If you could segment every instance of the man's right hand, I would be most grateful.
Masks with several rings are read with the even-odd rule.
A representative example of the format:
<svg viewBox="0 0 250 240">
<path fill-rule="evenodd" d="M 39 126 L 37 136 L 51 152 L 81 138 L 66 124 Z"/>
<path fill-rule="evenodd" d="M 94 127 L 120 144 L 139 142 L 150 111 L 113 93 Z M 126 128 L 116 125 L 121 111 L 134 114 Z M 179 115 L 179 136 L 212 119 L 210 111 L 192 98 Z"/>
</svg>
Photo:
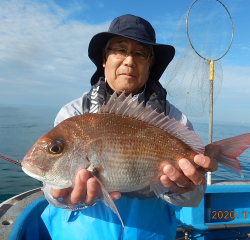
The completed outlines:
<svg viewBox="0 0 250 240">
<path fill-rule="evenodd" d="M 88 206 L 90 206 L 94 204 L 100 196 L 101 190 L 101 188 L 99 184 L 95 178 L 93 177 L 89 171 L 85 169 L 80 169 L 76 176 L 74 188 L 70 187 L 71 188 L 61 189 L 55 189 L 51 188 L 51 193 L 52 197 L 56 199 L 60 204 L 64 204 L 68 206 L 73 209 L 76 205 L 80 204 L 84 204 Z M 119 199 L 121 196 L 120 192 L 113 192 L 109 194 L 113 200 Z"/>
</svg>

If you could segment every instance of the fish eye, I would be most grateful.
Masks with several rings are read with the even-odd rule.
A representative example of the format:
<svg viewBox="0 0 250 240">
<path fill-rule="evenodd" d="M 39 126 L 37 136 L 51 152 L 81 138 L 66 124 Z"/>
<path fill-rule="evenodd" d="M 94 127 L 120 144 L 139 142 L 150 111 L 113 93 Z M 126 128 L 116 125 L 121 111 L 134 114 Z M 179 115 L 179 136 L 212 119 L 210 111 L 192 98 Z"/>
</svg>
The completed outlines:
<svg viewBox="0 0 250 240">
<path fill-rule="evenodd" d="M 48 144 L 47 146 L 48 152 L 54 154 L 58 154 L 62 152 L 63 150 L 63 146 L 62 142 L 57 140 L 58 141 L 54 141 Z"/>
</svg>

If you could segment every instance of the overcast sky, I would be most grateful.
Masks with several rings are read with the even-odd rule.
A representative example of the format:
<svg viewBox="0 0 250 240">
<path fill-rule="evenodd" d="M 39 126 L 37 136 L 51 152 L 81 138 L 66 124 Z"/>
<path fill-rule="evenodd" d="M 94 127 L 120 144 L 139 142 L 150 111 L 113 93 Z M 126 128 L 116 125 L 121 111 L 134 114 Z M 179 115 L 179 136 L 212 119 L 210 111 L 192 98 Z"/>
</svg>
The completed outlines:
<svg viewBox="0 0 250 240">
<path fill-rule="evenodd" d="M 108 30 L 109 24 L 115 17 L 129 13 L 142 17 L 149 21 L 156 30 L 157 43 L 172 44 L 177 25 L 182 16 L 187 12 L 193 1 L 187 0 L 174 0 L 154 1 L 136 0 L 118 1 L 104 0 L 97 1 L 71 0 L 43 0 L 39 1 L 33 0 L 0 0 L 0 105 L 19 106 L 50 107 L 59 109 L 67 103 L 80 96 L 90 89 L 90 79 L 95 70 L 95 66 L 89 59 L 87 54 L 88 44 L 91 38 L 97 33 Z M 220 93 L 214 107 L 214 120 L 229 121 L 250 123 L 250 29 L 250 0 L 224 0 L 223 2 L 232 16 L 234 27 L 234 39 L 231 48 L 221 62 L 223 73 L 223 81 Z M 164 84 L 166 77 L 165 73 L 160 80 Z M 206 114 L 202 119 L 208 119 Z"/>
</svg>

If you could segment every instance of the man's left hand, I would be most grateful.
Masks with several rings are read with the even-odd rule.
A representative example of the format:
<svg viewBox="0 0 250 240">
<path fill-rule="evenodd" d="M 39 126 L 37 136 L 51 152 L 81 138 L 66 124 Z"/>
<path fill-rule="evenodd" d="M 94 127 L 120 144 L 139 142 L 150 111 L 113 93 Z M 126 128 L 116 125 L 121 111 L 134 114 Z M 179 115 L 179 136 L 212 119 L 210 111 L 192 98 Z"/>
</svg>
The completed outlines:
<svg viewBox="0 0 250 240">
<path fill-rule="evenodd" d="M 182 173 L 176 169 L 176 168 L 171 165 L 166 165 L 163 170 L 164 174 L 166 175 L 162 175 L 160 179 L 163 185 L 169 189 L 170 191 L 182 194 L 190 191 L 194 190 L 195 186 L 199 186 L 205 183 L 206 179 L 205 176 L 206 172 L 210 171 L 211 172 L 216 171 L 218 168 L 218 163 L 214 160 L 213 160 L 208 157 L 201 154 L 194 156 L 194 162 L 201 167 L 196 168 L 186 159 L 184 158 L 180 160 L 179 161 L 179 166 L 183 172 L 184 173 Z"/>
</svg>

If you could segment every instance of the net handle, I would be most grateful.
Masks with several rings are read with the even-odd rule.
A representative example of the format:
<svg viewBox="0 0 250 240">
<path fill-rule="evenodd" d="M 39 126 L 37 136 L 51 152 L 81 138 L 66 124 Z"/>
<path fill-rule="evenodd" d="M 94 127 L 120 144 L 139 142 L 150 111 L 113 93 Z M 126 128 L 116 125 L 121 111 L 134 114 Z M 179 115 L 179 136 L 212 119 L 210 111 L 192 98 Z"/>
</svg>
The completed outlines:
<svg viewBox="0 0 250 240">
<path fill-rule="evenodd" d="M 207 59 L 200 55 L 195 49 L 193 45 L 189 36 L 188 27 L 188 22 L 189 14 L 191 10 L 191 9 L 193 6 L 198 0 L 195 0 L 191 5 L 188 11 L 186 19 L 186 30 L 188 39 L 191 46 L 196 53 L 197 54 L 202 58 L 209 61 L 216 61 L 220 59 L 226 55 L 230 48 L 232 44 L 233 38 L 233 22 L 230 14 L 228 10 L 222 2 L 218 0 L 214 0 L 218 2 L 224 7 L 228 14 L 230 19 L 232 28 L 232 32 L 231 41 L 227 50 L 223 55 L 216 59 Z"/>
</svg>

